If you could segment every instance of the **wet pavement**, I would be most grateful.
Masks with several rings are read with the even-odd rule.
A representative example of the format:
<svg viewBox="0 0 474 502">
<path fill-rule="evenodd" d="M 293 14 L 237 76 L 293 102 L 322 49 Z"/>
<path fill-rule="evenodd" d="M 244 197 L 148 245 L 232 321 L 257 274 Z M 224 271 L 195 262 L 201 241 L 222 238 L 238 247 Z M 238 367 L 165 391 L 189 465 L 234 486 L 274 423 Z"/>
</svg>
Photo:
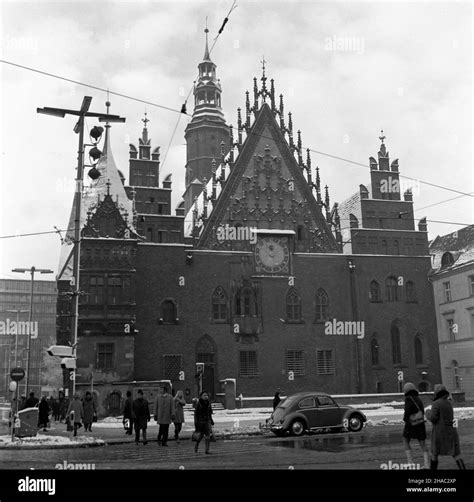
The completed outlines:
<svg viewBox="0 0 474 502">
<path fill-rule="evenodd" d="M 194 453 L 194 444 L 189 438 L 176 443 L 170 439 L 168 447 L 158 446 L 155 434 L 149 434 L 150 443 L 136 446 L 132 440 L 124 444 L 110 444 L 102 447 L 41 451 L 1 450 L 0 455 L 0 469 L 55 469 L 57 465 L 86 464 L 96 469 L 314 469 L 381 469 L 382 464 L 390 462 L 406 463 L 402 438 L 402 426 L 391 425 L 380 427 L 369 427 L 358 433 L 321 433 L 297 437 L 278 438 L 271 434 L 230 440 L 221 439 L 211 445 L 211 455 L 204 455 L 204 444 L 200 444 L 200 453 Z M 468 469 L 474 469 L 474 420 L 460 421 L 459 431 L 463 456 Z M 439 469 L 457 469 L 451 457 L 440 457 Z M 412 446 L 414 461 L 422 464 L 422 452 L 415 441 Z"/>
</svg>

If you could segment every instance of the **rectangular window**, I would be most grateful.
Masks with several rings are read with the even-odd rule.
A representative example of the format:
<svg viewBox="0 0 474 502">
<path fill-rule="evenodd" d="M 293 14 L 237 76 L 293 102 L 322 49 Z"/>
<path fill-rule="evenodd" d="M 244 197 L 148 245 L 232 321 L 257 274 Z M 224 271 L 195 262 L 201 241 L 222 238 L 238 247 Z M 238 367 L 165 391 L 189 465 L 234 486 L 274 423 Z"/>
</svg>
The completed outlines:
<svg viewBox="0 0 474 502">
<path fill-rule="evenodd" d="M 444 284 L 443 282 L 444 292 L 444 296 L 445 302 L 450 302 L 452 301 L 452 297 L 451 292 L 450 282 L 445 282 Z"/>
<path fill-rule="evenodd" d="M 175 381 L 179 381 L 179 375 L 182 370 L 182 354 L 163 354 L 163 378 L 167 380 Z"/>
<path fill-rule="evenodd" d="M 122 278 L 119 276 L 112 276 L 108 277 L 107 284 L 107 303 L 110 305 L 121 304 L 122 300 Z"/>
<path fill-rule="evenodd" d="M 320 375 L 334 375 L 335 373 L 334 359 L 333 354 L 333 350 L 317 350 L 317 373 Z"/>
<path fill-rule="evenodd" d="M 99 343 L 97 346 L 97 368 L 102 369 L 112 369 L 114 366 L 113 362 L 114 354 L 114 343 Z"/>
<path fill-rule="evenodd" d="M 104 278 L 101 276 L 90 276 L 89 281 L 89 303 L 94 304 L 102 304 L 104 301 Z"/>
<path fill-rule="evenodd" d="M 474 296 L 474 275 L 470 275 L 472 276 L 469 276 L 469 292 L 470 296 Z"/>
<path fill-rule="evenodd" d="M 239 356 L 239 377 L 254 377 L 259 375 L 257 359 L 257 351 L 240 351 Z"/>
<path fill-rule="evenodd" d="M 451 341 L 455 341 L 456 339 L 456 335 L 455 330 L 456 332 L 456 326 L 453 319 L 447 319 L 448 331 L 448 339 Z"/>
<path fill-rule="evenodd" d="M 287 376 L 291 370 L 294 376 L 305 376 L 305 363 L 304 352 L 300 350 L 296 350 L 286 349 L 286 370 Z"/>
</svg>

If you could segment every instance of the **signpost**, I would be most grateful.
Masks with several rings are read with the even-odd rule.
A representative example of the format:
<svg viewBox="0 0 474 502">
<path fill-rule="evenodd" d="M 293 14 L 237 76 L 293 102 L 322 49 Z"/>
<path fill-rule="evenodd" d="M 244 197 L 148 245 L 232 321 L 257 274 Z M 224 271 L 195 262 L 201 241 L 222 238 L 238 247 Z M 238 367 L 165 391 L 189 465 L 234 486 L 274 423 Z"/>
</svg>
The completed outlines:
<svg viewBox="0 0 474 502">
<path fill-rule="evenodd" d="M 12 400 L 11 416 L 10 420 L 11 426 L 11 436 L 12 442 L 15 440 L 14 431 L 21 426 L 17 417 L 18 413 L 18 401 L 19 387 L 18 382 L 22 380 L 25 376 L 25 370 L 20 367 L 16 367 L 11 370 L 10 375 L 11 379 L 16 382 L 15 397 L 16 406 L 15 404 L 16 411 L 13 414 L 13 402 Z"/>
</svg>

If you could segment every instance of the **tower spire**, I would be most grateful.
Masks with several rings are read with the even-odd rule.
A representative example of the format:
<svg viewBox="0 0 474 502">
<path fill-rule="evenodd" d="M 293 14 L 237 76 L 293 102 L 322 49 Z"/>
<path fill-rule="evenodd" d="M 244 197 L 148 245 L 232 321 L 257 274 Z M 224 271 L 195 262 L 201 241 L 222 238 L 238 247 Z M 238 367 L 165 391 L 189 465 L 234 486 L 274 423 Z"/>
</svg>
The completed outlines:
<svg viewBox="0 0 474 502">
<path fill-rule="evenodd" d="M 206 17 L 206 27 L 204 31 L 205 33 L 206 42 L 205 43 L 205 51 L 203 59 L 205 61 L 211 61 L 209 52 L 208 43 L 208 36 L 209 30 L 207 24 L 207 15 Z"/>
</svg>

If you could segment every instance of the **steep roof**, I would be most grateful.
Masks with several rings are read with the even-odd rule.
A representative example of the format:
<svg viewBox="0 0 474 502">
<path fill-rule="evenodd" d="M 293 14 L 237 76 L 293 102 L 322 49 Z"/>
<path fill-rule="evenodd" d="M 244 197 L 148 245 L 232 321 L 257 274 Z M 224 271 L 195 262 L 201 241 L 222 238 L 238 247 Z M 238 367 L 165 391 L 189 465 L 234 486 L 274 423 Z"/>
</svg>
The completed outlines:
<svg viewBox="0 0 474 502">
<path fill-rule="evenodd" d="M 104 145 L 102 155 L 96 167 L 100 173 L 100 177 L 91 183 L 91 186 L 83 190 L 81 204 L 80 227 L 82 233 L 87 221 L 88 213 L 94 213 L 102 200 L 109 194 L 113 199 L 126 222 L 126 225 L 132 233 L 136 235 L 136 232 L 133 221 L 133 202 L 128 198 L 113 156 L 110 144 L 110 137 L 109 130 L 110 126 L 106 126 Z M 76 206 L 74 197 L 67 231 L 61 247 L 60 259 L 57 280 L 69 280 L 72 276 L 72 271 L 73 263 L 72 254 L 73 248 Z"/>
<path fill-rule="evenodd" d="M 299 215 L 307 219 L 309 229 L 317 231 L 321 250 L 337 253 L 337 245 L 318 204 L 276 120 L 272 111 L 267 103 L 263 103 L 249 132 L 219 196 L 203 228 L 198 246 L 207 247 L 211 245 L 215 228 L 231 220 L 231 212 L 247 211 L 247 195 L 257 207 L 249 210 L 258 212 L 262 221 L 252 217 L 255 227 L 260 228 L 287 229 L 281 219 L 283 215 L 294 218 Z M 260 198 L 271 200 L 275 203 L 277 198 L 279 206 L 269 207 L 258 200 L 258 192 L 266 194 Z M 271 177 L 272 181 L 258 181 L 259 174 L 265 171 L 267 180 Z M 294 189 L 288 189 L 289 180 L 293 181 Z"/>
<path fill-rule="evenodd" d="M 436 273 L 441 271 L 454 269 L 471 262 L 474 262 L 474 225 L 470 225 L 444 236 L 438 236 L 430 243 L 430 254 L 433 255 L 432 272 Z M 441 267 L 441 262 L 443 255 L 447 252 L 451 253 L 454 261 L 450 266 Z"/>
</svg>

